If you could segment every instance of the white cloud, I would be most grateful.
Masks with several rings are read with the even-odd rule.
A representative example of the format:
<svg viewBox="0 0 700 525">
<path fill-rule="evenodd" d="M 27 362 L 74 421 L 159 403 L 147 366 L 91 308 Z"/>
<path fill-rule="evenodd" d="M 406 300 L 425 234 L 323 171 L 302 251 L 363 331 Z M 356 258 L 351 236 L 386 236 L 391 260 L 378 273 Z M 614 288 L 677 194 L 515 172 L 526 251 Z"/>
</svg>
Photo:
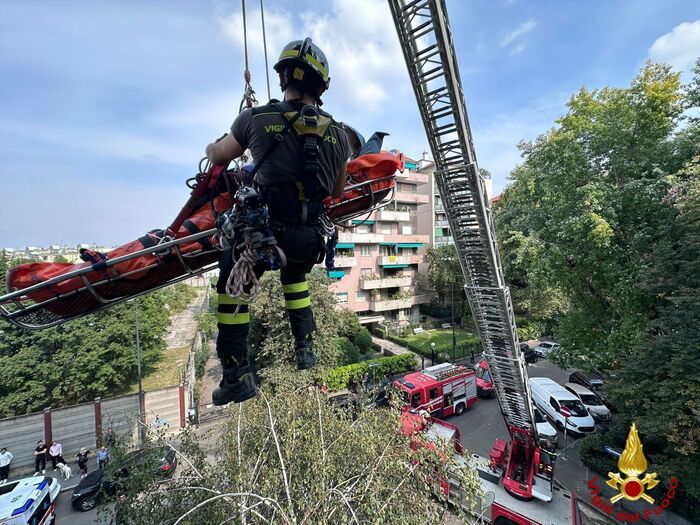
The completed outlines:
<svg viewBox="0 0 700 525">
<path fill-rule="evenodd" d="M 700 56 L 700 19 L 693 22 L 685 22 L 678 25 L 671 31 L 656 39 L 650 48 L 648 54 L 652 60 L 669 64 L 676 70 L 685 72 L 690 71 L 694 63 Z"/>
<path fill-rule="evenodd" d="M 537 22 L 533 18 L 522 23 L 515 29 L 506 35 L 500 42 L 500 46 L 505 48 L 510 47 L 511 54 L 516 54 L 522 51 L 526 46 L 526 36 L 537 26 Z"/>
</svg>

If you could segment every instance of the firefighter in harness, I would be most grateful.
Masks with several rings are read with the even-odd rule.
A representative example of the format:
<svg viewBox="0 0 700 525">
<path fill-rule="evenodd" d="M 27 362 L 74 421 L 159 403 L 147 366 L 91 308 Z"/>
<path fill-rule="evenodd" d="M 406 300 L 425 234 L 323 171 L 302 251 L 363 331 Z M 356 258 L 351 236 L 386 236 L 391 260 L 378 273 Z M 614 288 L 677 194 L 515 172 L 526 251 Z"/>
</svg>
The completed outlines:
<svg viewBox="0 0 700 525">
<path fill-rule="evenodd" d="M 327 59 L 320 48 L 307 38 L 291 42 L 284 47 L 274 68 L 278 74 L 283 95 L 282 102 L 273 100 L 263 106 L 244 110 L 233 122 L 230 134 L 206 147 L 207 158 L 215 165 L 225 165 L 249 149 L 255 164 L 251 186 L 261 195 L 269 214 L 269 222 L 277 245 L 284 254 L 287 264 L 281 267 L 280 276 L 295 346 L 297 369 L 311 369 L 316 363 L 312 342 L 314 323 L 306 277 L 314 265 L 323 259 L 323 239 L 318 232 L 318 222 L 323 210 L 322 200 L 329 195 L 341 196 L 346 180 L 346 164 L 350 151 L 344 131 L 331 115 L 320 110 L 322 93 L 328 88 L 330 79 Z M 232 297 L 226 293 L 227 278 L 234 268 L 232 252 L 227 249 L 220 260 L 220 275 L 217 287 L 219 301 L 217 315 L 218 328 L 217 353 L 223 368 L 223 378 L 212 397 L 214 405 L 224 405 L 230 402 L 242 402 L 255 396 L 255 374 L 254 363 L 247 350 L 249 315 L 247 301 L 241 297 Z M 270 267 L 257 262 L 253 269 L 257 279 Z"/>
</svg>

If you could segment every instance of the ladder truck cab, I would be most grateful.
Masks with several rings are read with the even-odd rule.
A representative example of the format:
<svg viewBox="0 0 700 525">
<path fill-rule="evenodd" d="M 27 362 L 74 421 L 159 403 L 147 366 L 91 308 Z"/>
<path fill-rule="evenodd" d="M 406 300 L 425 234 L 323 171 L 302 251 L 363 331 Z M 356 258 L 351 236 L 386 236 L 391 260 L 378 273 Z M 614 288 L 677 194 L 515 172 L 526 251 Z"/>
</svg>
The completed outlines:
<svg viewBox="0 0 700 525">
<path fill-rule="evenodd" d="M 446 417 L 454 414 L 459 415 L 476 402 L 476 374 L 474 370 L 462 366 L 449 363 L 444 363 L 427 368 L 422 371 L 412 373 L 394 382 L 394 387 L 401 392 L 401 397 L 405 410 L 425 411 L 434 417 Z"/>
</svg>

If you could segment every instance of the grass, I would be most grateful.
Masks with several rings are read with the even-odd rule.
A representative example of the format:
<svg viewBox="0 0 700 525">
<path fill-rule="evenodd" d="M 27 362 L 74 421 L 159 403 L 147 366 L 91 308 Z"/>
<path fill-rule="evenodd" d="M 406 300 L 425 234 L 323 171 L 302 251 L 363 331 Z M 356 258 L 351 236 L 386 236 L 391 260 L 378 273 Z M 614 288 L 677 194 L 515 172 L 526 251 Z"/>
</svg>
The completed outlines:
<svg viewBox="0 0 700 525">
<path fill-rule="evenodd" d="M 183 367 L 187 367 L 188 356 L 190 349 L 190 345 L 184 347 L 166 350 L 161 359 L 142 379 L 143 390 L 147 392 L 175 386 L 179 385 L 180 375 L 179 368 L 177 365 L 177 360 L 182 359 Z M 138 393 L 138 384 L 134 384 L 128 393 Z"/>
<path fill-rule="evenodd" d="M 452 329 L 428 330 L 417 334 L 413 334 L 403 337 L 393 336 L 392 339 L 414 351 L 429 356 L 431 352 L 431 343 L 435 343 L 435 349 L 436 353 L 445 352 L 451 352 L 452 348 Z M 474 344 L 478 343 L 478 339 L 474 334 L 463 329 L 456 328 L 455 333 L 456 343 L 459 348 L 460 343 Z M 464 352 L 459 351 L 455 357 L 461 357 Z"/>
</svg>

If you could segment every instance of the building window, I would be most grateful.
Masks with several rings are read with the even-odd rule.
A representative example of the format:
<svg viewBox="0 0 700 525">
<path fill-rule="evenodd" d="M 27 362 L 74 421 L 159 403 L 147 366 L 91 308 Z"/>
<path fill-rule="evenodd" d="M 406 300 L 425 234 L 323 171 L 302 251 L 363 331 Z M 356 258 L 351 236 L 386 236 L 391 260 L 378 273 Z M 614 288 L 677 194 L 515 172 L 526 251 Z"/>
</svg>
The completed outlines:
<svg viewBox="0 0 700 525">
<path fill-rule="evenodd" d="M 370 245 L 360 245 L 360 255 L 363 256 L 368 256 L 372 255 L 372 246 Z M 370 268 L 368 273 L 372 273 Z"/>
<path fill-rule="evenodd" d="M 364 276 L 370 275 L 374 273 L 373 272 L 372 268 L 362 268 L 361 271 L 361 275 Z M 363 254 L 361 255 L 369 255 L 367 254 L 361 253 Z"/>
<path fill-rule="evenodd" d="M 346 292 L 342 292 L 340 293 L 336 293 L 336 296 L 338 303 L 342 304 L 346 304 L 348 301 L 348 293 Z"/>
<path fill-rule="evenodd" d="M 356 226 L 355 231 L 358 233 L 373 233 L 373 224 L 360 224 Z"/>
<path fill-rule="evenodd" d="M 382 223 L 381 226 L 381 233 L 386 234 L 391 234 L 392 232 L 392 224 L 390 223 Z"/>
<path fill-rule="evenodd" d="M 401 233 L 405 235 L 409 235 L 413 233 L 413 230 L 411 225 L 402 225 L 401 228 Z"/>
<path fill-rule="evenodd" d="M 408 317 L 410 318 L 412 314 L 412 309 L 410 308 L 406 308 L 408 309 L 402 309 L 402 313 L 404 317 Z"/>
<path fill-rule="evenodd" d="M 355 296 L 356 301 L 361 302 L 365 302 L 369 300 L 369 293 L 366 291 L 356 291 Z"/>
</svg>

